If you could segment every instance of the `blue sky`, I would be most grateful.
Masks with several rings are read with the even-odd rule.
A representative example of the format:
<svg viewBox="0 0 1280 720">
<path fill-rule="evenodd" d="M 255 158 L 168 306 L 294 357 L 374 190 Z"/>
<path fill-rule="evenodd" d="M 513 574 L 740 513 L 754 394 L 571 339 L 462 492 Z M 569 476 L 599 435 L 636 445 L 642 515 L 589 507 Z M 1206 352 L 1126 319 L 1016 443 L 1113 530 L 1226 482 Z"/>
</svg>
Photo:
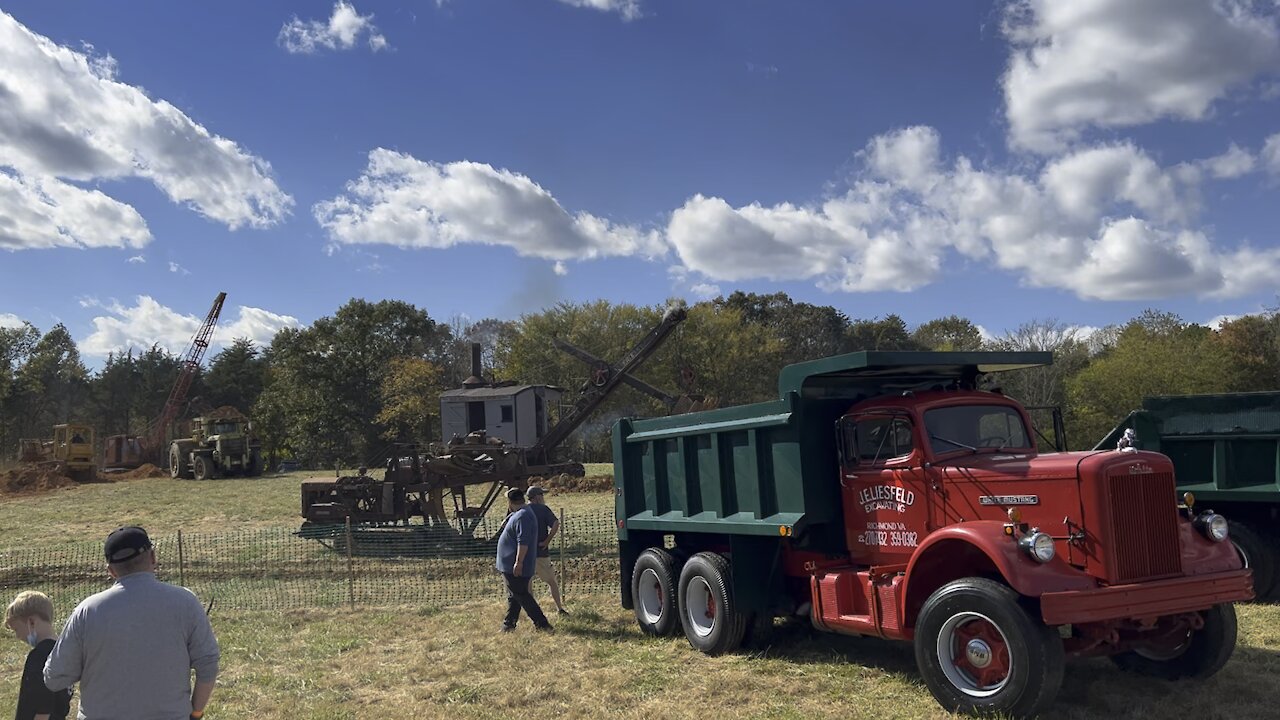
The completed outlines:
<svg viewBox="0 0 1280 720">
<path fill-rule="evenodd" d="M 1129 0 L 978 2 L 666 2 L 658 0 L 454 0 L 196 4 L 83 2 L 0 2 L 0 320 L 67 325 L 90 361 L 112 350 L 158 342 L 180 351 L 217 291 L 229 292 L 221 333 L 267 340 L 275 329 L 328 315 L 350 297 L 407 299 L 445 322 L 454 316 L 514 318 L 564 299 L 656 304 L 673 295 L 695 300 L 737 290 L 786 293 L 863 318 L 897 313 L 913 324 L 957 312 L 996 334 L 1037 317 L 1102 327 L 1154 306 L 1200 322 L 1277 305 L 1280 148 L 1280 23 L 1274 3 Z"/>
</svg>

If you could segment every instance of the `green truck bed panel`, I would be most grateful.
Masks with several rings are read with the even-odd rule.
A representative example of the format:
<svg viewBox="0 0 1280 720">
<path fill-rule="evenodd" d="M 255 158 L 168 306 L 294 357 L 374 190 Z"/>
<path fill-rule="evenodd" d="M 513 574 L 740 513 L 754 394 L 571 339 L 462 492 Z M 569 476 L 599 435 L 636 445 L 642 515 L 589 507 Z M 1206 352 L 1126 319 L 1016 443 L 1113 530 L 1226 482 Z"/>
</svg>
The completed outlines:
<svg viewBox="0 0 1280 720">
<path fill-rule="evenodd" d="M 1096 449 L 1112 448 L 1127 427 L 1135 430 L 1140 448 L 1165 453 L 1173 461 L 1180 489 L 1193 491 L 1203 501 L 1275 501 L 1280 499 L 1280 391 L 1224 394 L 1150 397 L 1144 400 L 1142 409 L 1133 412 L 1097 445 Z"/>
</svg>

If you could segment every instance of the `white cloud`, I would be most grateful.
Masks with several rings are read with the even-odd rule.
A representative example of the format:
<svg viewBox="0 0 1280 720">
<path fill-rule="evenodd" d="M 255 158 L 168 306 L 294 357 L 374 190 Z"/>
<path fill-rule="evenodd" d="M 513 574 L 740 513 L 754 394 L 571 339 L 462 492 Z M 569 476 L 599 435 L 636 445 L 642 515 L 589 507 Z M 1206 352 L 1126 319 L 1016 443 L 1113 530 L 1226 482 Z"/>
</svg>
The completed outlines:
<svg viewBox="0 0 1280 720">
<path fill-rule="evenodd" d="M 909 128 L 873 138 L 860 155 L 865 166 L 848 190 L 817 205 L 731 206 L 722 199 L 696 195 L 673 213 L 666 234 L 684 268 L 712 280 L 809 280 L 828 290 L 857 291 L 911 290 L 934 281 L 946 264 L 962 273 L 961 259 L 988 264 L 1012 273 L 1031 286 L 1067 289 L 1084 298 L 1112 300 L 1150 299 L 1176 295 L 1235 296 L 1265 290 L 1280 272 L 1280 250 L 1218 249 L 1193 222 L 1198 204 L 1200 173 L 1164 168 L 1131 144 L 1104 145 L 1067 154 L 1045 164 L 1037 174 L 978 169 L 964 156 L 944 164 L 934 130 Z"/>
<path fill-rule="evenodd" d="M 277 333 L 284 328 L 299 328 L 302 324 L 296 317 L 274 313 L 264 309 L 244 306 L 239 306 L 236 320 L 215 330 L 213 342 L 224 347 L 238 338 L 248 338 L 261 347 L 268 345 Z"/>
<path fill-rule="evenodd" d="M 290 53 L 313 53 L 321 49 L 338 50 L 348 50 L 353 48 L 362 36 L 367 36 L 368 47 L 375 52 L 388 48 L 388 42 L 372 22 L 373 14 L 361 16 L 352 4 L 340 0 L 334 5 L 332 15 L 326 20 L 314 20 L 304 21 L 295 16 L 283 25 L 278 35 L 277 42 Z"/>
<path fill-rule="evenodd" d="M 0 187 L 0 203 L 23 218 L 0 226 L 0 243 L 9 249 L 63 246 L 96 247 L 141 247 L 151 240 L 145 224 L 134 209 L 97 191 L 70 184 L 133 177 L 149 180 L 171 199 L 231 228 L 272 226 L 286 216 L 293 200 L 278 188 L 265 161 L 248 153 L 232 141 L 213 134 L 166 101 L 150 99 L 142 90 L 117 80 L 115 59 L 93 55 L 91 46 L 79 53 L 30 31 L 9 15 L 0 11 L 0 169 L 10 168 Z"/>
<path fill-rule="evenodd" d="M 1227 323 L 1232 322 L 1244 316 L 1243 314 L 1223 314 L 1212 318 L 1203 324 L 1208 327 L 1216 331 L 1221 330 L 1223 325 Z"/>
<path fill-rule="evenodd" d="M 666 252 L 659 233 L 619 224 L 584 212 L 569 214 L 550 193 L 524 175 L 485 164 L 465 161 L 442 164 L 418 160 L 406 154 L 379 148 L 371 152 L 364 174 L 347 185 L 346 193 L 312 207 L 315 218 L 335 244 L 384 244 L 408 248 L 446 248 L 461 244 L 499 245 L 512 248 L 522 255 L 561 261 L 586 259 L 607 256 L 660 255 Z"/>
<path fill-rule="evenodd" d="M 149 296 L 143 295 L 137 297 L 133 307 L 125 307 L 116 302 L 105 305 L 97 304 L 108 313 L 92 319 L 93 331 L 78 344 L 81 352 L 88 356 L 100 357 L 133 349 L 143 349 L 158 345 L 172 353 L 178 354 L 184 352 L 204 319 L 179 313 L 159 303 Z M 239 306 L 237 318 L 233 322 L 220 324 L 213 334 L 212 345 L 225 346 L 238 337 L 246 337 L 261 345 L 267 345 L 278 331 L 286 327 L 300 327 L 300 321 L 296 318 L 253 307 Z"/>
<path fill-rule="evenodd" d="M 669 271 L 678 287 L 749 280 L 808 281 L 829 292 L 910 291 L 934 282 L 947 266 L 960 273 L 969 262 L 1006 271 L 1030 286 L 1065 289 L 1087 299 L 1130 300 L 1185 295 L 1228 297 L 1264 291 L 1280 272 L 1280 249 L 1219 248 L 1196 222 L 1203 184 L 1242 172 L 1249 154 L 1234 145 L 1216 158 L 1166 167 L 1129 142 L 1080 148 L 1047 161 L 1020 164 L 1017 170 L 980 168 L 964 156 L 945 158 L 939 133 L 931 127 L 909 127 L 872 138 L 857 156 L 861 163 L 846 191 L 816 203 L 734 206 L 722 198 L 696 194 L 671 213 L 663 230 L 615 224 L 584 211 L 572 215 L 547 191 L 527 176 L 475 162 L 433 163 L 381 148 L 370 153 L 367 169 L 338 196 L 312 208 L 333 247 L 385 244 L 407 248 L 446 248 L 465 243 L 508 246 L 520 254 L 556 261 L 555 273 L 562 274 L 568 261 L 610 256 L 664 257 L 669 248 L 677 256 Z"/>
<path fill-rule="evenodd" d="M 580 8 L 587 8 L 607 12 L 616 12 L 627 22 L 641 17 L 641 7 L 640 0 L 559 0 L 565 4 Z"/>
<path fill-rule="evenodd" d="M 568 273 L 568 269 L 563 261 L 556 261 L 554 264 L 553 269 L 556 275 L 561 276 L 566 276 Z"/>
<path fill-rule="evenodd" d="M 870 169 L 874 174 L 899 186 L 919 191 L 926 190 L 938 180 L 940 168 L 940 136 L 935 128 L 924 126 L 912 126 L 891 134 L 876 136 L 871 140 L 863 154 Z"/>
<path fill-rule="evenodd" d="M 1179 179 L 1160 168 L 1155 161 L 1131 144 L 1119 144 L 1081 150 L 1058 158 L 1049 163 L 1043 171 L 1042 180 L 1048 194 L 1066 217 L 1094 223 L 1114 200 L 1121 200 L 1144 212 L 1170 219 L 1180 217 L 1188 209 L 1181 203 L 1192 199 L 1179 184 Z"/>
<path fill-rule="evenodd" d="M 1011 44 L 1011 59 L 1002 81 L 1013 146 L 1041 152 L 1057 151 L 1078 138 L 1086 127 L 1108 128 L 1138 125 L 1164 118 L 1201 121 L 1211 114 L 1216 102 L 1262 75 L 1275 74 L 1280 67 L 1280 30 L 1275 2 L 1180 0 L 1011 0 L 1006 7 L 1004 31 Z"/>
<path fill-rule="evenodd" d="M 174 273 L 178 273 L 182 275 L 190 275 L 190 271 L 184 268 L 179 264 L 170 260 L 168 263 L 168 268 L 169 272 Z"/>
<path fill-rule="evenodd" d="M 1280 133 L 1276 133 L 1267 138 L 1261 153 L 1261 157 L 1265 167 L 1268 172 L 1274 175 L 1280 175 Z"/>
<path fill-rule="evenodd" d="M 1213 177 L 1221 179 L 1237 178 L 1253 171 L 1256 166 L 1256 160 L 1250 152 L 1232 143 L 1223 154 L 1205 160 L 1201 163 Z"/>
<path fill-rule="evenodd" d="M 0 313 L 0 328 L 19 328 L 24 325 L 24 321 L 17 315 L 10 313 Z"/>
<path fill-rule="evenodd" d="M 721 289 L 719 285 L 704 283 L 693 284 L 690 291 L 693 295 L 703 300 L 708 300 L 713 299 L 722 295 Z"/>
<path fill-rule="evenodd" d="M 146 260 L 145 256 L 141 255 L 136 255 L 128 258 L 126 262 L 132 264 L 145 264 Z"/>
<path fill-rule="evenodd" d="M 117 247 L 139 248 L 149 243 L 152 237 L 144 220 L 133 207 L 119 202 L 97 190 L 85 190 L 49 176 L 11 174 L 0 167 L 0 249 L 11 250 L 75 247 L 84 248 Z M 0 128 L 0 158 L 4 152 L 3 128 Z"/>
</svg>

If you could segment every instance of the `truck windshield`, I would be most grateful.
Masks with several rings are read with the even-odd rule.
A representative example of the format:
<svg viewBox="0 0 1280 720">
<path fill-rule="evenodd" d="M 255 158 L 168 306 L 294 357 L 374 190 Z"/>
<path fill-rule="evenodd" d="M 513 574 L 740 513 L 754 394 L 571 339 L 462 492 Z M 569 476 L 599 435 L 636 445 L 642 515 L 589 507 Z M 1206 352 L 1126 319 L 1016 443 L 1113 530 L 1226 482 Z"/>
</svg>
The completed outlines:
<svg viewBox="0 0 1280 720">
<path fill-rule="evenodd" d="M 1012 407 L 997 405 L 973 405 L 932 409 L 925 413 L 925 423 L 933 453 L 939 454 L 965 449 L 973 451 L 982 448 L 1016 448 L 1023 449 L 1031 446 L 1020 414 Z"/>
<path fill-rule="evenodd" d="M 212 434 L 233 434 L 239 431 L 238 423 L 232 422 L 219 422 L 214 424 Z"/>
</svg>

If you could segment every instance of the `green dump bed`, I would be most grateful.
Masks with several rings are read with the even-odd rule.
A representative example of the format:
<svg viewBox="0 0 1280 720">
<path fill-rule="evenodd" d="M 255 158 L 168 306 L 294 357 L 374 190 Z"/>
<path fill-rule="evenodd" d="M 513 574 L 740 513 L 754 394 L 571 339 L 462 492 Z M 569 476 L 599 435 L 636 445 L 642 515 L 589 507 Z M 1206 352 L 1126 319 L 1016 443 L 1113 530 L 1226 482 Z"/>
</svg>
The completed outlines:
<svg viewBox="0 0 1280 720">
<path fill-rule="evenodd" d="M 1051 353 L 915 352 L 859 352 L 788 366 L 780 372 L 778 400 L 755 404 L 659 418 L 620 420 L 613 429 L 616 505 L 620 540 L 626 540 L 628 531 L 689 532 L 773 536 L 799 534 L 814 526 L 841 523 L 841 512 L 834 424 L 857 400 L 878 395 L 954 383 L 971 383 L 982 373 L 1050 364 Z"/>
<path fill-rule="evenodd" d="M 1280 501 L 1280 392 L 1246 393 L 1152 397 L 1144 400 L 1142 409 L 1133 412 L 1098 445 L 1097 449 L 1113 448 L 1127 427 L 1135 430 L 1140 448 L 1164 453 L 1173 460 L 1179 489 L 1193 491 L 1199 499 L 1213 501 Z"/>
</svg>

